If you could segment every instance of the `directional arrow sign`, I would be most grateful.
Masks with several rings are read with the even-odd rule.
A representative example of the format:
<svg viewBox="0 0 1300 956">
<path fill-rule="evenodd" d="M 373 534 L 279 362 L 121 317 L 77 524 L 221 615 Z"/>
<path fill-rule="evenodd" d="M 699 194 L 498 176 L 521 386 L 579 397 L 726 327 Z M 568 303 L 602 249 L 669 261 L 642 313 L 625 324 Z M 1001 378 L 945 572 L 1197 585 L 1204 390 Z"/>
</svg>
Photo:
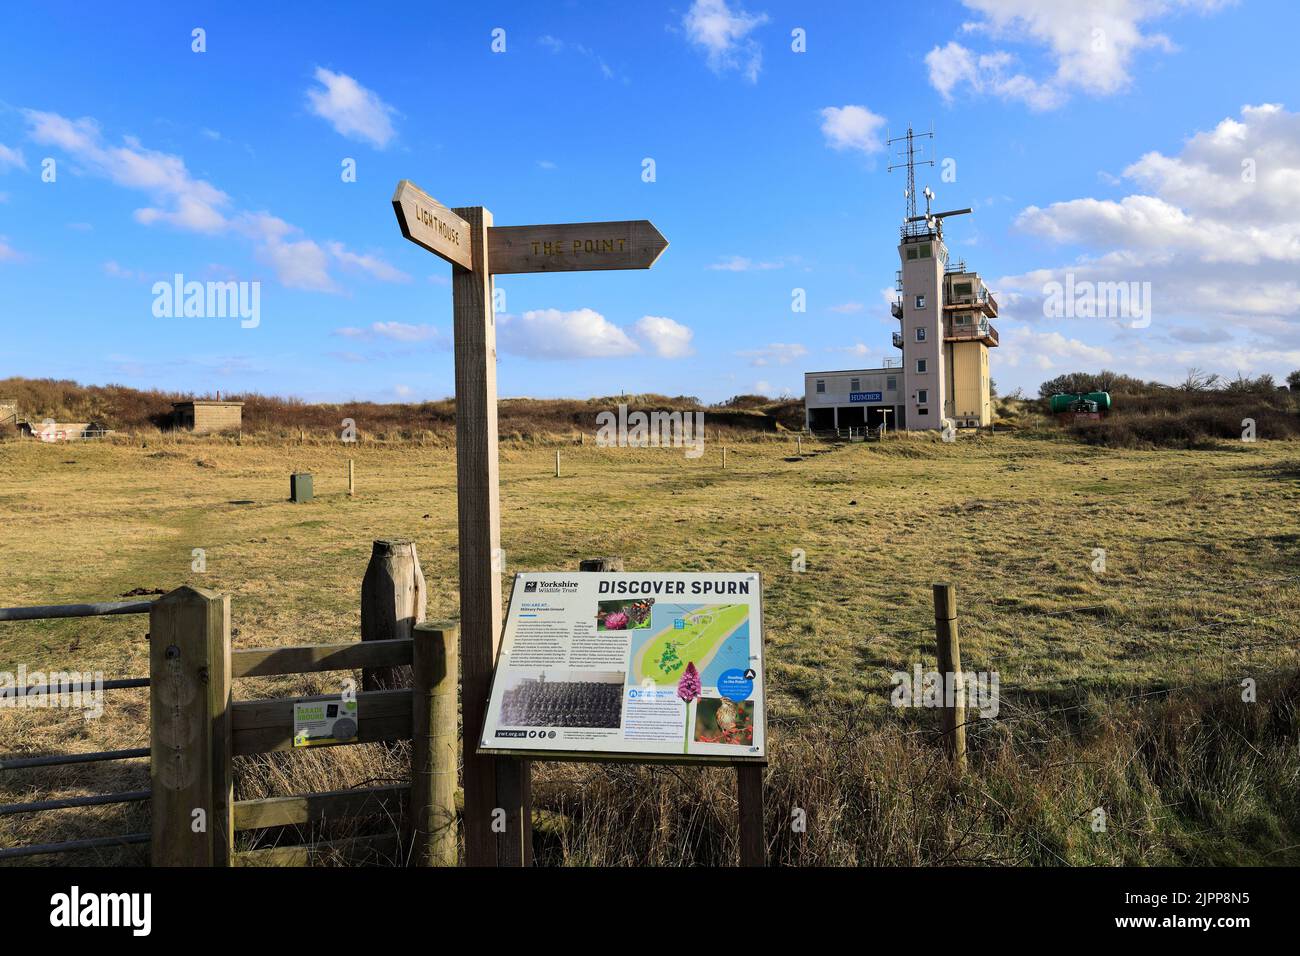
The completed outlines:
<svg viewBox="0 0 1300 956">
<path fill-rule="evenodd" d="M 413 184 L 410 180 L 403 179 L 399 183 L 392 199 L 392 204 L 404 237 L 447 260 L 468 269 L 473 269 L 470 227 L 466 221 Z"/>
<path fill-rule="evenodd" d="M 488 270 L 495 274 L 626 269 L 645 269 L 651 267 L 669 243 L 649 220 L 549 224 L 488 228 Z"/>
</svg>

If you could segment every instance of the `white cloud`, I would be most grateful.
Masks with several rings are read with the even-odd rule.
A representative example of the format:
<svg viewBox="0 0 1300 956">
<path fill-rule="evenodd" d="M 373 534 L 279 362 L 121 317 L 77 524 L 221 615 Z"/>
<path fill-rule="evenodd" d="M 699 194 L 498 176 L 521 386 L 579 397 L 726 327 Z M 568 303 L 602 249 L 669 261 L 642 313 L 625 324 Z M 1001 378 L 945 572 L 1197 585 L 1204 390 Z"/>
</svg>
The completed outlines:
<svg viewBox="0 0 1300 956">
<path fill-rule="evenodd" d="M 807 351 L 805 346 L 795 343 L 773 343 L 758 349 L 737 351 L 736 355 L 743 358 L 749 358 L 751 366 L 762 367 L 773 365 L 784 366 L 806 355 Z"/>
<path fill-rule="evenodd" d="M 666 317 L 646 315 L 635 324 L 635 331 L 643 339 L 648 341 L 655 354 L 663 358 L 681 358 L 693 354 L 691 343 L 693 332 L 690 328 Z"/>
<path fill-rule="evenodd" d="M 393 321 L 375 322 L 366 327 L 344 327 L 333 330 L 335 335 L 360 340 L 385 339 L 408 344 L 431 342 L 441 345 L 447 344 L 448 338 L 445 332 L 432 324 L 410 324 Z"/>
<path fill-rule="evenodd" d="M 708 270 L 721 271 L 743 272 L 752 271 L 766 271 L 783 268 L 784 263 L 778 261 L 758 262 L 746 257 L 732 255 L 708 266 Z"/>
<path fill-rule="evenodd" d="M 350 251 L 340 242 L 333 241 L 326 244 L 331 254 L 336 260 L 349 269 L 362 271 L 381 281 L 394 282 L 411 282 L 411 276 L 373 255 L 368 254 L 362 255 Z"/>
<path fill-rule="evenodd" d="M 1013 59 L 1010 54 L 1003 52 L 977 55 L 960 44 L 951 41 L 943 47 L 934 47 L 925 57 L 932 86 L 947 100 L 953 99 L 953 90 L 965 83 L 976 93 L 991 92 L 1004 98 L 1023 101 L 1033 109 L 1044 110 L 1058 106 L 1065 99 L 1058 88 L 1036 82 L 1024 74 L 1009 72 Z"/>
<path fill-rule="evenodd" d="M 0 236 L 0 262 L 15 262 L 22 261 L 24 257 L 9 244 L 6 236 Z"/>
<path fill-rule="evenodd" d="M 311 112 L 327 120 L 341 136 L 367 142 L 381 149 L 385 148 L 396 134 L 391 119 L 397 111 L 381 99 L 377 94 L 361 85 L 351 76 L 318 67 L 314 75 L 321 87 L 307 89 L 307 100 Z"/>
<path fill-rule="evenodd" d="M 0 171 L 3 171 L 6 167 L 10 167 L 20 169 L 26 169 L 26 163 L 22 153 L 19 149 L 8 147 L 0 142 Z"/>
<path fill-rule="evenodd" d="M 28 124 L 30 137 L 39 144 L 59 147 L 70 153 L 92 173 L 106 178 L 118 185 L 147 193 L 157 205 L 136 210 L 133 216 L 145 225 L 162 221 L 188 231 L 215 233 L 227 227 L 227 220 L 223 209 L 229 206 L 229 197 L 211 183 L 192 177 L 181 157 L 145 148 L 135 137 L 125 136 L 121 146 L 109 146 L 104 143 L 98 124 L 91 118 L 71 120 L 58 114 L 25 109 L 23 114 Z"/>
<path fill-rule="evenodd" d="M 956 42 L 934 47 L 926 57 L 931 83 L 946 99 L 965 86 L 978 95 L 989 93 L 1011 100 L 1019 100 L 1038 110 L 1057 108 L 1075 89 L 1091 95 L 1111 95 L 1130 85 L 1132 62 L 1139 51 L 1153 48 L 1169 53 L 1175 48 L 1167 36 L 1145 30 L 1148 22 L 1189 9 L 1208 14 L 1228 4 L 1229 0 L 971 0 L 961 2 L 981 18 L 962 25 L 964 34 L 1027 45 L 1041 52 L 1051 65 L 1037 78 L 1014 68 L 1015 58 L 1004 49 L 977 53 Z"/>
<path fill-rule="evenodd" d="M 997 359 L 1000 364 L 1016 367 L 1026 364 L 1043 371 L 1055 370 L 1062 371 L 1081 368 L 1096 369 L 1114 361 L 1114 353 L 1103 347 L 1090 345 L 1076 338 L 1069 338 L 1059 332 L 1040 332 L 1024 327 L 1017 327 L 1008 330 L 1002 337 Z"/>
<path fill-rule="evenodd" d="M 829 311 L 839 314 L 854 314 L 862 312 L 865 307 L 862 302 L 851 301 L 829 307 Z"/>
<path fill-rule="evenodd" d="M 749 34 L 770 20 L 765 13 L 749 14 L 738 2 L 732 7 L 724 0 L 695 0 L 682 20 L 688 40 L 705 50 L 709 67 L 716 73 L 739 69 L 750 83 L 756 82 L 762 65 L 762 49 Z"/>
<path fill-rule="evenodd" d="M 135 210 L 134 219 L 143 225 L 166 224 L 178 229 L 208 235 L 236 235 L 253 243 L 255 256 L 273 268 L 280 282 L 287 287 L 326 292 L 341 291 L 329 272 L 331 261 L 350 269 L 363 271 L 383 281 L 407 281 L 405 274 L 372 255 L 350 253 L 342 243 L 328 243 L 328 249 L 302 234 L 301 229 L 269 213 L 234 210 L 229 196 L 208 181 L 197 179 L 189 172 L 182 157 L 149 149 L 132 136 L 123 137 L 122 146 L 107 146 L 97 122 L 90 118 L 72 120 L 57 114 L 27 109 L 22 111 L 34 142 L 66 150 L 83 172 L 104 178 L 122 187 L 147 193 L 155 205 Z"/>
<path fill-rule="evenodd" d="M 821 110 L 822 123 L 821 130 L 829 147 L 838 150 L 857 150 L 867 154 L 877 153 L 884 149 L 884 141 L 881 133 L 886 120 L 862 105 L 847 105 L 842 107 L 827 107 Z"/>
<path fill-rule="evenodd" d="M 1149 283 L 1152 330 L 1144 335 L 1116 321 L 1118 339 L 1110 353 L 1134 368 L 1170 371 L 1191 363 L 1217 369 L 1234 368 L 1279 371 L 1300 343 L 1300 116 L 1275 105 L 1245 106 L 1240 114 L 1190 138 L 1177 155 L 1148 152 L 1123 171 L 1126 179 L 1150 190 L 1114 199 L 1082 198 L 1024 209 L 1015 222 L 1020 230 L 1083 250 L 1065 263 L 1002 278 L 997 284 L 1005 318 L 1043 322 L 1044 287 L 1049 282 Z M 1142 348 L 1157 339 L 1194 346 L 1179 350 Z M 1096 320 L 1075 319 L 1074 329 L 1106 329 Z M 1004 335 L 1001 343 L 1005 351 L 1013 336 Z M 1241 360 L 1245 352 L 1255 356 L 1248 365 Z M 1269 369 L 1265 355 L 1280 365 Z"/>
<path fill-rule="evenodd" d="M 498 318 L 499 343 L 504 351 L 528 357 L 554 359 L 621 357 L 639 352 L 639 347 L 623 330 L 592 309 L 585 308 L 572 311 L 553 309 L 527 311 L 518 317 L 506 315 Z"/>
</svg>

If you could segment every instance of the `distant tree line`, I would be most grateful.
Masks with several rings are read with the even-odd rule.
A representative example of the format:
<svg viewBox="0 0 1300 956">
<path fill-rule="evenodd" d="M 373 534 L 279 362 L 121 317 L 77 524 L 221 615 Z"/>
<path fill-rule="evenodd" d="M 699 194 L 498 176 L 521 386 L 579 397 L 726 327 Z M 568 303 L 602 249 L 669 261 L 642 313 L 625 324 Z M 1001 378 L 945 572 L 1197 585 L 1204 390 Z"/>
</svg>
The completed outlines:
<svg viewBox="0 0 1300 956">
<path fill-rule="evenodd" d="M 1265 373 L 1253 378 L 1241 374 L 1231 379 L 1196 368 L 1190 368 L 1182 382 L 1172 386 L 1160 382 L 1148 381 L 1108 370 L 1095 373 L 1073 372 L 1058 376 L 1040 384 L 1039 397 L 1045 399 L 1058 394 L 1080 394 L 1102 390 L 1117 395 L 1153 395 L 1171 392 L 1197 393 L 1219 391 L 1236 394 L 1271 395 L 1282 389 L 1300 393 L 1300 370 L 1293 371 L 1287 376 L 1286 385 L 1279 385 L 1271 374 Z"/>
</svg>

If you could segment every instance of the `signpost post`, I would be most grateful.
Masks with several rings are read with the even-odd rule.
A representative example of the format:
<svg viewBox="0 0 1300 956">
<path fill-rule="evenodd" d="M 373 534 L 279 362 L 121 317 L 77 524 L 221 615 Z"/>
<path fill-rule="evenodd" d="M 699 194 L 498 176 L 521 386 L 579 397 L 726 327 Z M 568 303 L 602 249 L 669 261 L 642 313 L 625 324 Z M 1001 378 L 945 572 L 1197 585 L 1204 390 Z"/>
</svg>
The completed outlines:
<svg viewBox="0 0 1300 956">
<path fill-rule="evenodd" d="M 495 324 L 492 274 L 649 268 L 669 244 L 648 220 L 494 227 L 492 213 L 481 205 L 449 209 L 408 180 L 399 181 L 391 201 L 403 236 L 454 265 L 452 283 L 455 369 L 463 741 L 464 829 L 467 864 L 525 866 L 531 863 L 531 811 L 529 766 L 524 760 L 477 754 L 478 735 L 483 723 L 502 626 L 499 568 L 500 532 Z M 505 829 L 493 825 L 496 810 L 504 811 Z"/>
</svg>

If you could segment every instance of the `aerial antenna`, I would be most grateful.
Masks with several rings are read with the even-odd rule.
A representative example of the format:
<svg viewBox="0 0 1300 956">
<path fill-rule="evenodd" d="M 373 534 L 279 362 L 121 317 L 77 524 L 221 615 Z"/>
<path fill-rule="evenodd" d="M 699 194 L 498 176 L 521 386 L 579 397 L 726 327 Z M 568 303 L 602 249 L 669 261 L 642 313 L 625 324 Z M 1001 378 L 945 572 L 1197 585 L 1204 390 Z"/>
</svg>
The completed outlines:
<svg viewBox="0 0 1300 956">
<path fill-rule="evenodd" d="M 917 212 L 915 181 L 915 166 L 920 165 L 934 166 L 934 159 L 917 159 L 918 154 L 924 150 L 924 144 L 915 142 L 919 138 L 928 138 L 933 140 L 933 130 L 927 133 L 915 134 L 909 123 L 906 135 L 901 137 L 887 139 L 887 145 L 892 146 L 899 143 L 905 143 L 905 147 L 897 151 L 897 156 L 905 161 L 888 165 L 887 172 L 900 168 L 907 168 L 907 184 L 905 192 L 906 206 L 905 219 L 910 221 L 915 219 Z M 927 188 L 927 207 L 932 196 Z"/>
</svg>

